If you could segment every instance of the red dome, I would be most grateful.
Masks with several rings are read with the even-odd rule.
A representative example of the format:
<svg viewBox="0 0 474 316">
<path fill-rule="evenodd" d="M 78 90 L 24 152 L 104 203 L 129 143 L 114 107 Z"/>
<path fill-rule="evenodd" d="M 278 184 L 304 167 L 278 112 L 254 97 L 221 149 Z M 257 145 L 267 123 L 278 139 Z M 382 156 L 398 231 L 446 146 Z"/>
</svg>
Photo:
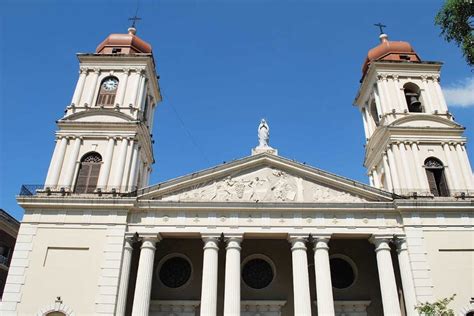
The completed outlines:
<svg viewBox="0 0 474 316">
<path fill-rule="evenodd" d="M 123 54 L 152 53 L 152 49 L 151 45 L 144 41 L 136 35 L 136 28 L 128 28 L 128 34 L 110 34 L 96 49 L 96 54 Z"/>
<path fill-rule="evenodd" d="M 375 60 L 403 61 L 421 61 L 421 60 L 413 48 L 408 42 L 400 41 L 389 41 L 387 34 L 381 34 L 380 37 L 381 43 L 377 46 L 369 50 L 367 57 L 363 65 L 362 71 L 364 76 L 366 72 L 370 63 Z"/>
</svg>

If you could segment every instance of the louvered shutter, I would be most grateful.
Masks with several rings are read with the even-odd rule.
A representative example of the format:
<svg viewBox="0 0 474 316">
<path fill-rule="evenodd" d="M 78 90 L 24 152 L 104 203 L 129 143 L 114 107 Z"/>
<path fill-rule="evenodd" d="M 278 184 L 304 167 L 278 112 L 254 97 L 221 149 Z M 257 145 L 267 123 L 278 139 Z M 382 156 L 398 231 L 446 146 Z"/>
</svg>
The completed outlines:
<svg viewBox="0 0 474 316">
<path fill-rule="evenodd" d="M 87 193 L 93 193 L 97 186 L 98 179 L 101 165 L 100 163 L 94 163 L 90 165 L 90 170 L 87 187 L 86 192 Z"/>
<path fill-rule="evenodd" d="M 430 189 L 430 192 L 435 196 L 439 196 L 439 193 L 435 177 L 434 170 L 432 169 L 426 169 L 426 172 L 429 185 Z"/>
<path fill-rule="evenodd" d="M 441 168 L 440 173 L 439 186 L 440 196 L 449 196 L 449 192 L 443 168 L 442 170 Z"/>
<path fill-rule="evenodd" d="M 85 193 L 86 191 L 88 180 L 90 169 L 90 165 L 85 164 L 81 163 L 76 183 L 75 190 L 76 193 Z"/>
</svg>

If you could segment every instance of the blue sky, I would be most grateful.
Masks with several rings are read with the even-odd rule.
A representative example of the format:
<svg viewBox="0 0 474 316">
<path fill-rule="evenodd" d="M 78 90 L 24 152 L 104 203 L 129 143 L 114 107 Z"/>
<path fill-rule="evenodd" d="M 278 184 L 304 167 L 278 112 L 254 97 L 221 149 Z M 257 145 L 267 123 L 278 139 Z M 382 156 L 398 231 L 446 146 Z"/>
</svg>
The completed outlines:
<svg viewBox="0 0 474 316">
<path fill-rule="evenodd" d="M 363 165 L 363 126 L 359 111 L 352 104 L 358 88 L 362 64 L 368 50 L 378 44 L 378 29 L 372 25 L 380 21 L 388 26 L 386 30 L 391 40 L 405 40 L 411 43 L 423 60 L 443 61 L 442 86 L 449 89 L 451 109 L 459 123 L 467 127 L 466 136 L 474 139 L 474 111 L 472 74 L 455 45 L 444 41 L 432 21 L 443 1 L 427 0 L 368 1 L 212 0 L 140 0 L 138 35 L 153 45 L 164 100 L 157 108 L 153 133 L 155 158 L 151 184 L 246 156 L 257 143 L 256 130 L 261 117 L 266 117 L 271 129 L 271 145 L 279 150 L 280 155 L 362 182 L 368 182 Z M 14 199 L 22 184 L 40 184 L 44 181 L 54 145 L 55 120 L 59 119 L 70 101 L 78 74 L 77 52 L 94 52 L 96 46 L 110 33 L 126 32 L 129 23 L 127 19 L 135 13 L 136 1 L 3 0 L 0 6 L 0 207 L 20 219 L 23 212 Z M 470 146 L 469 153 L 472 162 L 474 154 Z"/>
</svg>

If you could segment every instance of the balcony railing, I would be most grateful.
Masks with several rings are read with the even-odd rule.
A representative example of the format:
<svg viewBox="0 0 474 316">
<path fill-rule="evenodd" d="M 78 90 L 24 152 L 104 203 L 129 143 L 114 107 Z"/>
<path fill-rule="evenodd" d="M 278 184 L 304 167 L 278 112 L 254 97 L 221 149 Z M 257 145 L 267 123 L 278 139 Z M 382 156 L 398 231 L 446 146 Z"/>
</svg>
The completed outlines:
<svg viewBox="0 0 474 316">
<path fill-rule="evenodd" d="M 82 196 L 105 197 L 135 197 L 137 194 L 137 187 L 115 187 L 93 188 L 82 188 L 67 186 L 63 186 L 59 185 L 55 186 L 41 185 L 28 185 L 24 184 L 26 185 L 22 185 L 20 191 L 18 195 L 23 197 L 30 196 Z"/>
</svg>

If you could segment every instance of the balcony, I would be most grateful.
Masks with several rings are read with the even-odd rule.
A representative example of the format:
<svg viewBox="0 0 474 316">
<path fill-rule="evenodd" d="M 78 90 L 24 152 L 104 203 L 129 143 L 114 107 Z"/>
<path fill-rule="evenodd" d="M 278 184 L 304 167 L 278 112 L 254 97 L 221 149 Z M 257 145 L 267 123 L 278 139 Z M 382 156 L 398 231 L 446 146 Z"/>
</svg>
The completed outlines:
<svg viewBox="0 0 474 316">
<path fill-rule="evenodd" d="M 65 197 L 68 196 L 85 196 L 107 198 L 133 197 L 137 196 L 137 187 L 129 187 L 97 188 L 90 190 L 79 190 L 76 188 L 69 186 L 48 186 L 43 184 L 39 185 L 26 185 L 22 185 L 18 196 L 23 197 L 32 197 L 39 196 L 37 197 L 52 196 L 56 197 L 61 196 Z"/>
</svg>

